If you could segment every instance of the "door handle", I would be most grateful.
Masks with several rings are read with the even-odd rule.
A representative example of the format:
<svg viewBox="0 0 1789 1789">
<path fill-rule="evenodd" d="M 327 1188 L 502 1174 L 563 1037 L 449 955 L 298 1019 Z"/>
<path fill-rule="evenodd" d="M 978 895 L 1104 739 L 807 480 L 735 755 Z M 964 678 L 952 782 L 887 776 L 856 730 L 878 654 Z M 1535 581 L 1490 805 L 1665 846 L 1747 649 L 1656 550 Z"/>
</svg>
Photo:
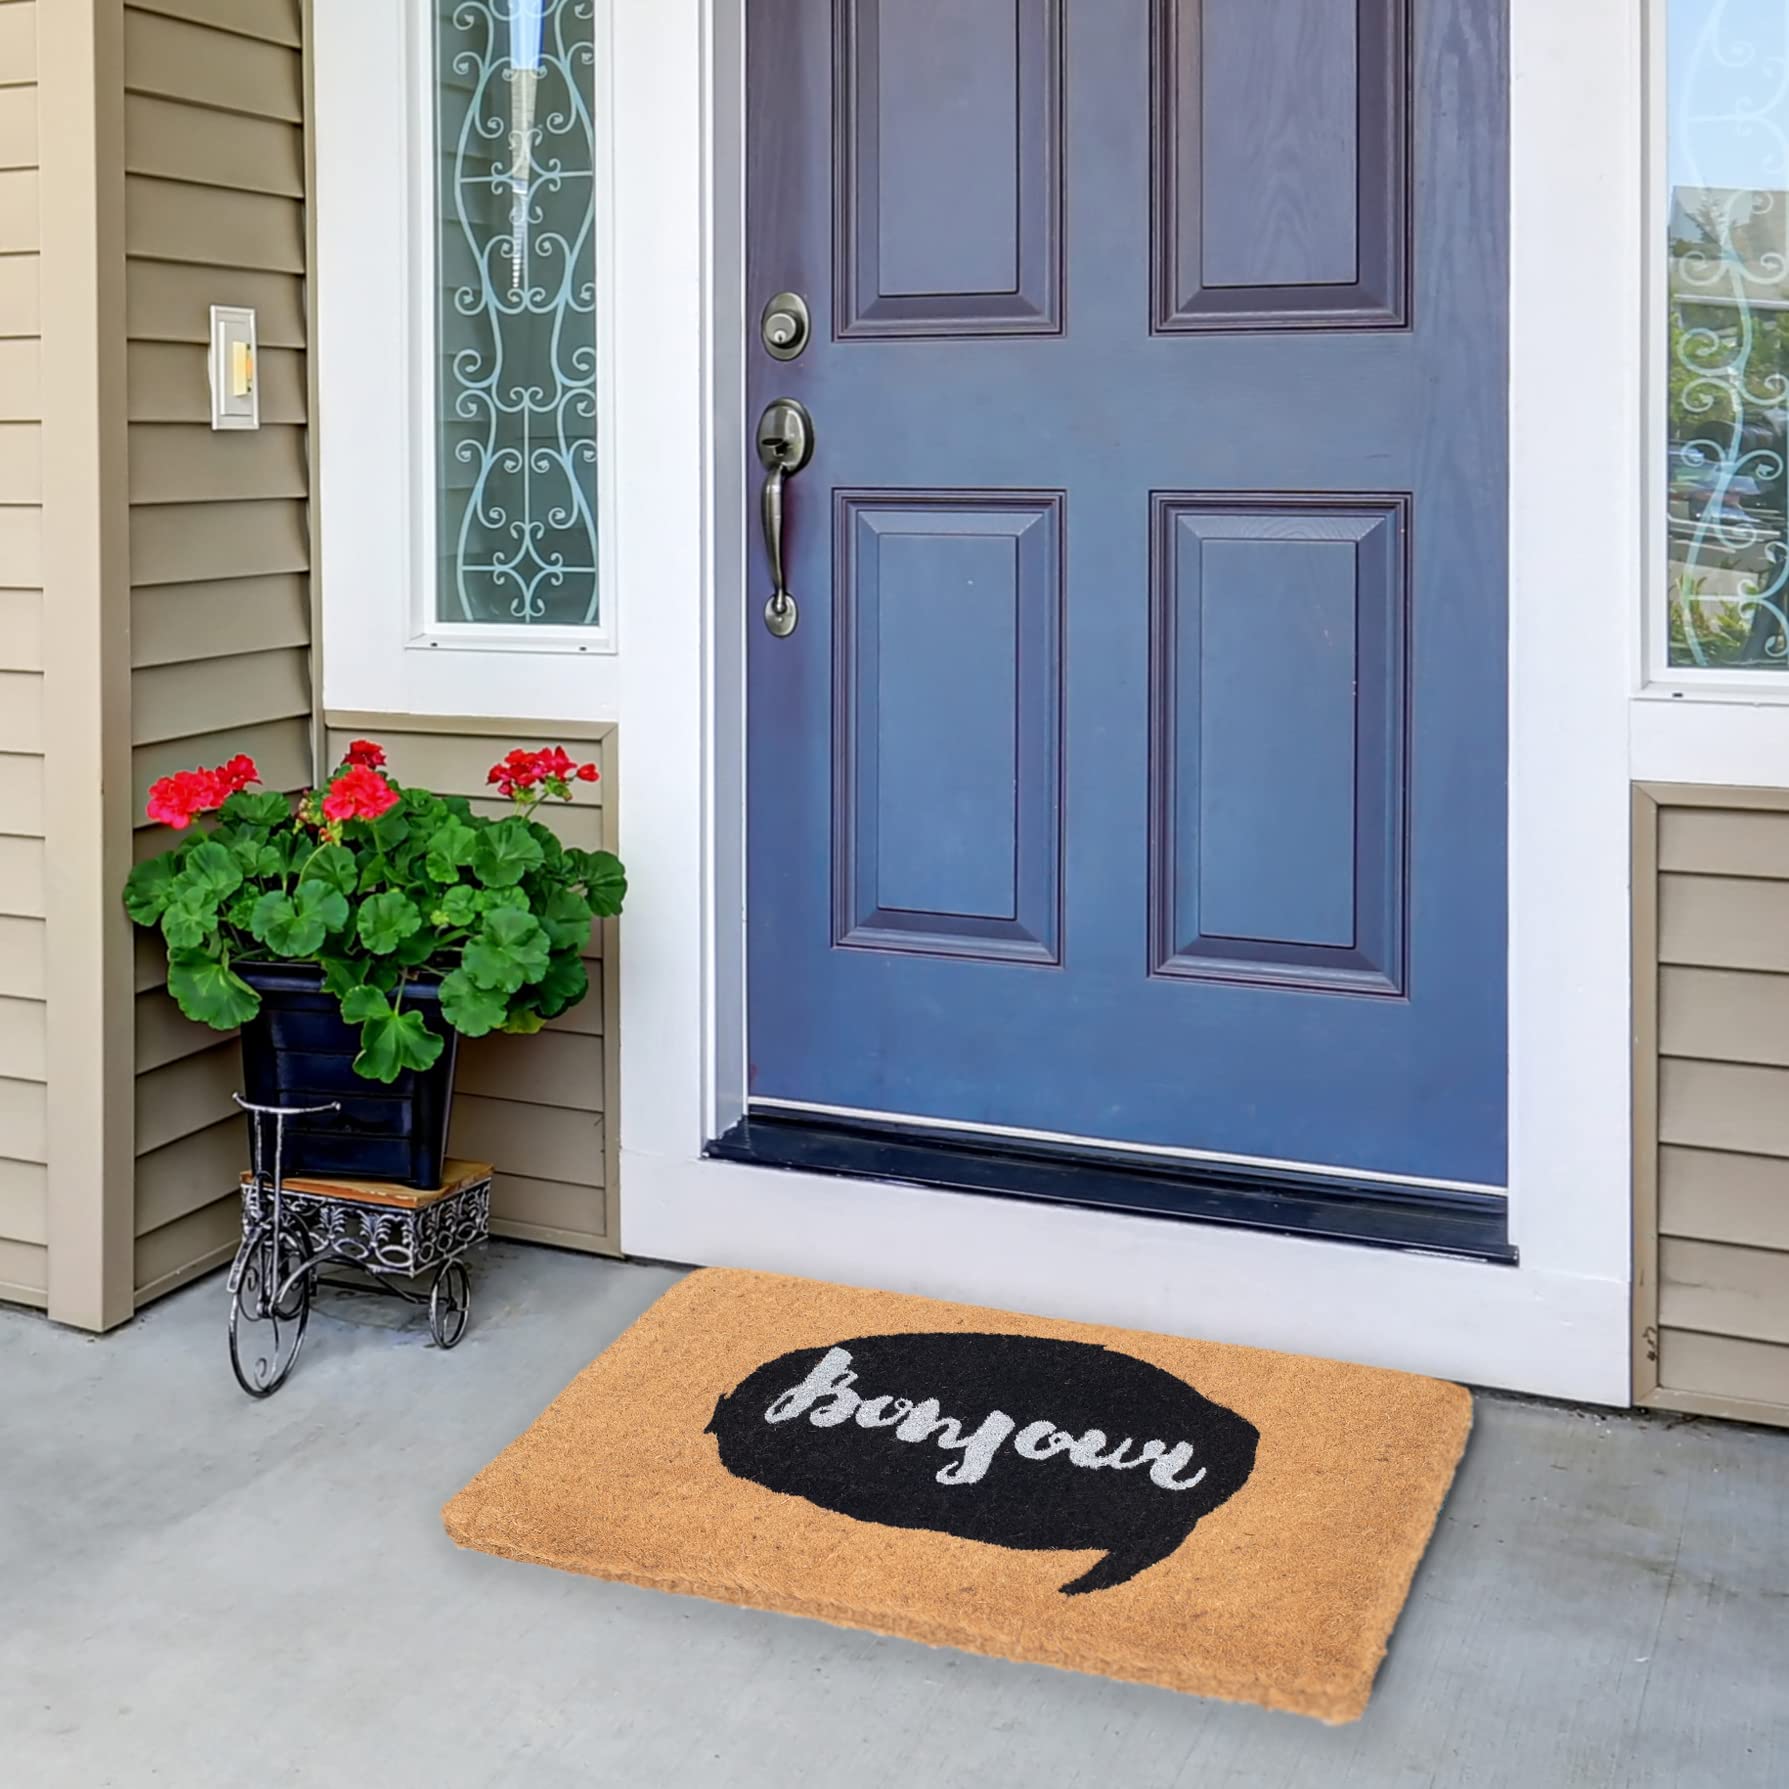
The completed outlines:
<svg viewBox="0 0 1789 1789">
<path fill-rule="evenodd" d="M 757 431 L 757 452 L 766 474 L 761 503 L 764 537 L 774 588 L 764 610 L 765 625 L 773 636 L 784 639 L 794 632 L 799 618 L 798 606 L 787 587 L 785 564 L 786 482 L 803 469 L 812 457 L 814 434 L 811 417 L 799 401 L 777 398 L 765 409 Z"/>
</svg>

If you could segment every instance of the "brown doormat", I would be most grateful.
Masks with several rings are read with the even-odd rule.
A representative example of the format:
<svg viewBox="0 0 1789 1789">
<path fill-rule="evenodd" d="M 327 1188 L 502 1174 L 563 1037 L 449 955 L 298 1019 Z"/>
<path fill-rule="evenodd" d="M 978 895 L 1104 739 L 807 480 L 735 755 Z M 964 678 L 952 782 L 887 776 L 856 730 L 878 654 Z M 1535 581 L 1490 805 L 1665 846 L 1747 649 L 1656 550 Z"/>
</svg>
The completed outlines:
<svg viewBox="0 0 1789 1789">
<path fill-rule="evenodd" d="M 530 1562 L 1007 1657 L 1287 1709 L 1334 1722 L 1358 1718 L 1469 1433 L 1472 1401 L 1461 1387 L 1395 1372 L 748 1272 L 704 1270 L 679 1283 L 575 1380 L 536 1423 L 445 1507 L 446 1530 L 458 1544 Z"/>
</svg>

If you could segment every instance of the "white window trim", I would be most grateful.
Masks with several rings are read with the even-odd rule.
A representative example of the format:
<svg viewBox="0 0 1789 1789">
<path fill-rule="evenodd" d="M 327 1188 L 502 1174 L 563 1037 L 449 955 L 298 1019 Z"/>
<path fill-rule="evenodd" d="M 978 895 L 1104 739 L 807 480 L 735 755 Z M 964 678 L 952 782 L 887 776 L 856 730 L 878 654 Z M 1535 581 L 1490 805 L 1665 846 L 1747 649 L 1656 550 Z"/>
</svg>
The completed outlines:
<svg viewBox="0 0 1789 1789">
<path fill-rule="evenodd" d="M 1668 0 L 1643 0 L 1646 188 L 1643 278 L 1646 342 L 1646 414 L 1644 595 L 1636 694 L 1644 700 L 1673 703 L 1689 701 L 1728 705 L 1789 707 L 1789 668 L 1777 673 L 1673 666 L 1668 658 L 1668 491 L 1665 473 L 1669 441 L 1669 279 L 1668 275 L 1669 139 Z M 1778 758 L 1777 777 L 1789 781 L 1789 758 Z M 1636 726 L 1644 737 L 1659 723 L 1636 717 Z M 1771 734 L 1789 738 L 1773 726 Z M 1649 779 L 1652 771 L 1635 773 Z"/>
<path fill-rule="evenodd" d="M 615 14 L 613 0 L 595 0 L 595 201 L 598 569 L 600 626 L 534 627 L 445 623 L 435 614 L 437 406 L 433 372 L 435 107 L 431 0 L 314 0 L 313 41 L 316 98 L 317 364 L 320 421 L 325 700 L 330 707 L 380 712 L 515 714 L 574 720 L 615 718 L 623 575 L 617 366 Z"/>
</svg>

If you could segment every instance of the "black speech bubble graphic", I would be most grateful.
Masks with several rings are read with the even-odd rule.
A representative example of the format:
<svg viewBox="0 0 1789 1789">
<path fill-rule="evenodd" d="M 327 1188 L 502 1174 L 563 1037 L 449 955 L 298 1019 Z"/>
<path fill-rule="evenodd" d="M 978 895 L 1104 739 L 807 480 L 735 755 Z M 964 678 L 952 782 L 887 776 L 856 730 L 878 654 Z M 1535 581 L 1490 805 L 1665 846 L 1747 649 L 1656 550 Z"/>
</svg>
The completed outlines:
<svg viewBox="0 0 1789 1789">
<path fill-rule="evenodd" d="M 1259 1436 L 1255 1426 L 1158 1367 L 1096 1344 L 1023 1336 L 952 1333 L 910 1333 L 860 1337 L 785 1354 L 756 1369 L 717 1404 L 710 1423 L 724 1467 L 734 1475 L 866 1522 L 937 1531 L 1018 1550 L 1105 1550 L 1105 1558 L 1061 1589 L 1069 1596 L 1117 1587 L 1175 1552 L 1200 1520 L 1238 1491 L 1251 1473 Z"/>
</svg>

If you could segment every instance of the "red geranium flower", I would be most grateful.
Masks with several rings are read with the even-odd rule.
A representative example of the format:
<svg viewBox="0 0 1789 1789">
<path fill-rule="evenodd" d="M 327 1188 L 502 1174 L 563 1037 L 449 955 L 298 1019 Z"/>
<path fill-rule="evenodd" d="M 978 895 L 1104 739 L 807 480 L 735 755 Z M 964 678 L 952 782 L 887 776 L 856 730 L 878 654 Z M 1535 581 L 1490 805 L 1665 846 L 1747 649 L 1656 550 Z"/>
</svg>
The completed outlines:
<svg viewBox="0 0 1789 1789">
<path fill-rule="evenodd" d="M 573 780 L 592 782 L 599 780 L 599 773 L 595 764 L 578 764 L 560 745 L 531 752 L 518 748 L 511 751 L 488 771 L 487 783 L 495 786 L 501 795 L 531 804 L 542 797 L 530 794 L 537 789 L 562 799 L 570 799 L 570 784 Z"/>
<path fill-rule="evenodd" d="M 216 775 L 227 780 L 230 793 L 239 792 L 251 784 L 259 781 L 257 768 L 253 759 L 245 754 L 238 754 L 217 770 Z"/>
<path fill-rule="evenodd" d="M 375 742 L 363 739 L 358 739 L 351 742 L 345 753 L 345 761 L 348 765 L 374 769 L 384 766 L 386 762 L 386 754 L 383 748 Z"/>
<path fill-rule="evenodd" d="M 253 758 L 239 754 L 222 766 L 177 772 L 157 780 L 150 788 L 146 809 L 147 817 L 183 831 L 197 815 L 219 809 L 229 796 L 260 780 Z"/>
<path fill-rule="evenodd" d="M 322 802 L 322 813 L 329 822 L 339 823 L 351 819 L 375 820 L 395 806 L 400 798 L 398 793 L 376 770 L 364 765 L 353 765 L 335 778 Z"/>
</svg>

